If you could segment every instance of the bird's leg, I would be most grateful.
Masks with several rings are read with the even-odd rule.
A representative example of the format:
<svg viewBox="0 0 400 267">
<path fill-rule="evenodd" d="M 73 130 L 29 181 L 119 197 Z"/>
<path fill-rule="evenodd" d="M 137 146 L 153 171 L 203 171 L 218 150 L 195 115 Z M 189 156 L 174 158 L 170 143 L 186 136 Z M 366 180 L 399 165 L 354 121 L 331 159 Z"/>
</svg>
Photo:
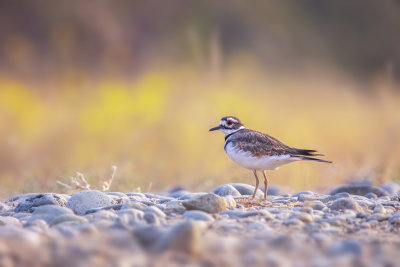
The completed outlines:
<svg viewBox="0 0 400 267">
<path fill-rule="evenodd" d="M 259 178 L 257 176 L 256 170 L 253 170 L 253 172 L 255 176 L 256 180 L 256 184 L 254 192 L 251 199 L 254 199 L 259 186 Z"/>
<path fill-rule="evenodd" d="M 268 181 L 268 180 L 266 176 L 266 172 L 264 169 L 263 173 L 264 179 L 265 190 L 264 188 L 264 200 L 268 199 L 267 198 Z"/>
</svg>

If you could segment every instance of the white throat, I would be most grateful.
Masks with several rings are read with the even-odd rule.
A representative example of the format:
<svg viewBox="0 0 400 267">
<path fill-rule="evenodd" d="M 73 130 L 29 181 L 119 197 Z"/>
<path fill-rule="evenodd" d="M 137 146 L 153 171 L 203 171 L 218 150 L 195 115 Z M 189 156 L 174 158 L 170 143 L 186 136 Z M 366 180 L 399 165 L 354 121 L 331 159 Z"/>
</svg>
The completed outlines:
<svg viewBox="0 0 400 267">
<path fill-rule="evenodd" d="M 220 130 L 224 133 L 225 137 L 230 134 L 234 133 L 242 129 L 246 129 L 245 128 L 244 126 L 239 127 L 241 128 L 235 129 L 226 129 Z"/>
</svg>

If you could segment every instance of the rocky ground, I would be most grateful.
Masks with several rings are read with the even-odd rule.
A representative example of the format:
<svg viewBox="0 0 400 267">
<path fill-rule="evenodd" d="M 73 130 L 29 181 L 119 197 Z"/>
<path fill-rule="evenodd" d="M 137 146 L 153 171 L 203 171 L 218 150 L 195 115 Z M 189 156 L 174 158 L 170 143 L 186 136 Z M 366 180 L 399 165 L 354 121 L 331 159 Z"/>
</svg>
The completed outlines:
<svg viewBox="0 0 400 267">
<path fill-rule="evenodd" d="M 400 185 L 392 183 L 378 187 L 367 185 L 348 185 L 336 188 L 326 195 L 308 191 L 285 195 L 272 186 L 267 202 L 255 201 L 249 203 L 246 198 L 253 192 L 254 187 L 246 184 L 225 184 L 208 193 L 193 193 L 177 188 L 171 192 L 155 194 L 147 193 L 104 193 L 97 191 L 83 191 L 69 195 L 50 193 L 17 195 L 0 204 L 0 266 L 168 266 L 172 265 L 213 266 L 398 266 L 400 262 L 400 204 L 399 199 Z M 262 198 L 263 194 L 259 190 L 258 197 Z"/>
</svg>

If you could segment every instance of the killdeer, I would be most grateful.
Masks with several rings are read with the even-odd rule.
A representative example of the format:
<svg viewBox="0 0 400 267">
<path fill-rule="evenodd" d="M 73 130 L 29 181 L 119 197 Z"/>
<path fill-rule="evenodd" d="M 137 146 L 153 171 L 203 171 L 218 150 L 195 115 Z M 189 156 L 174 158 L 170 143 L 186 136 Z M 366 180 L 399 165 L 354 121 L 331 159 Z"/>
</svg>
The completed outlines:
<svg viewBox="0 0 400 267">
<path fill-rule="evenodd" d="M 272 170 L 276 169 L 280 166 L 291 162 L 304 160 L 328 163 L 333 162 L 320 159 L 313 157 L 324 155 L 320 154 L 316 154 L 316 150 L 301 149 L 289 147 L 278 140 L 266 134 L 254 130 L 246 129 L 239 119 L 233 116 L 227 116 L 222 118 L 218 126 L 210 129 L 209 131 L 221 130 L 225 135 L 225 141 L 224 148 L 229 158 L 241 166 L 253 171 L 256 180 L 256 184 L 252 199 L 254 199 L 259 186 L 259 180 L 257 174 L 257 170 L 263 173 L 265 186 L 264 193 L 264 201 L 267 197 L 268 180 L 266 176 L 266 170 Z"/>
</svg>

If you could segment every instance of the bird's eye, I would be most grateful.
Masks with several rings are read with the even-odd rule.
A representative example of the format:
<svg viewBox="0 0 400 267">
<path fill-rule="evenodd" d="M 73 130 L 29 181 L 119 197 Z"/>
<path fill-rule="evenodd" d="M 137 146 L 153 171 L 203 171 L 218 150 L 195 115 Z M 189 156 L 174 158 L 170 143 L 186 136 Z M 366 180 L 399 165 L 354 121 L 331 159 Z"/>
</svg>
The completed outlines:
<svg viewBox="0 0 400 267">
<path fill-rule="evenodd" d="M 229 125 L 230 127 L 233 123 L 233 121 L 229 120 L 227 122 L 228 127 Z"/>
</svg>

